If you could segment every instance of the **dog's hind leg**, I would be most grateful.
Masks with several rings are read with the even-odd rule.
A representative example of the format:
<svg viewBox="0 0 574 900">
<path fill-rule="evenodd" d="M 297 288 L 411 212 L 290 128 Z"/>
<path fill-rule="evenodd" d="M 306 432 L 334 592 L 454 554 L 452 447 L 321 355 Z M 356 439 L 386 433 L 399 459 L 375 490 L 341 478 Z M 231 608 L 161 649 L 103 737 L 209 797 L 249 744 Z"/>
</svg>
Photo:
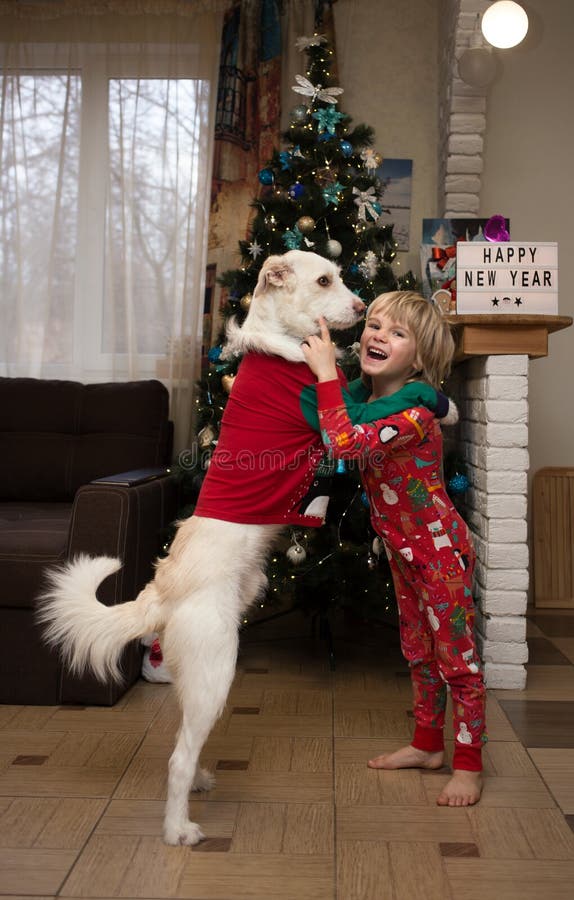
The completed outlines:
<svg viewBox="0 0 574 900">
<path fill-rule="evenodd" d="M 235 672 L 238 642 L 236 620 L 224 621 L 217 607 L 213 595 L 205 602 L 172 618 L 164 637 L 167 662 L 172 671 L 182 710 L 182 721 L 175 748 L 169 761 L 168 790 L 164 824 L 164 839 L 167 844 L 176 845 L 180 844 L 191 845 L 198 843 L 204 836 L 198 824 L 189 820 L 188 795 L 191 790 L 205 790 L 213 786 L 213 776 L 198 766 L 199 754 L 215 722 L 223 710 Z"/>
</svg>

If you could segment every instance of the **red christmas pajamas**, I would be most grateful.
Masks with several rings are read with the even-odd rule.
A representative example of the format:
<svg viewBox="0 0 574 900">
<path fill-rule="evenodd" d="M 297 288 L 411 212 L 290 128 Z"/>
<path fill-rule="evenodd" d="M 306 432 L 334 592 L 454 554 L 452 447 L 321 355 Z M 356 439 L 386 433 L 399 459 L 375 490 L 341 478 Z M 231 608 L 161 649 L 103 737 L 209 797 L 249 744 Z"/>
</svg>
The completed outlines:
<svg viewBox="0 0 574 900">
<path fill-rule="evenodd" d="M 369 498 L 372 525 L 384 542 L 392 572 L 399 611 L 402 652 L 409 664 L 413 686 L 415 729 L 412 746 L 431 751 L 442 750 L 447 683 L 450 687 L 453 707 L 454 743 L 453 769 L 481 770 L 481 748 L 485 740 L 485 691 L 473 635 L 474 610 L 471 589 L 474 552 L 467 526 L 454 507 L 442 484 L 442 433 L 433 413 L 423 408 L 411 409 L 372 423 L 353 426 L 348 417 L 339 385 L 334 381 L 317 385 L 322 439 L 335 456 L 360 460 L 362 479 Z"/>
</svg>

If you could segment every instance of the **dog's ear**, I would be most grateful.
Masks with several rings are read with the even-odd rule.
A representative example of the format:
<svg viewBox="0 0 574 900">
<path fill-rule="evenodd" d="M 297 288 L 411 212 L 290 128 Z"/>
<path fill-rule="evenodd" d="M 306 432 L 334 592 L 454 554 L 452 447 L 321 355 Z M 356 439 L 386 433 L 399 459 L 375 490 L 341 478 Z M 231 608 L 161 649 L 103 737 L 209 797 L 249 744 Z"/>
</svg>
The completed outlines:
<svg viewBox="0 0 574 900">
<path fill-rule="evenodd" d="M 295 275 L 293 267 L 281 256 L 271 256 L 264 262 L 259 275 L 256 287 L 253 296 L 263 293 L 271 286 L 281 288 L 293 288 L 295 281 Z"/>
</svg>

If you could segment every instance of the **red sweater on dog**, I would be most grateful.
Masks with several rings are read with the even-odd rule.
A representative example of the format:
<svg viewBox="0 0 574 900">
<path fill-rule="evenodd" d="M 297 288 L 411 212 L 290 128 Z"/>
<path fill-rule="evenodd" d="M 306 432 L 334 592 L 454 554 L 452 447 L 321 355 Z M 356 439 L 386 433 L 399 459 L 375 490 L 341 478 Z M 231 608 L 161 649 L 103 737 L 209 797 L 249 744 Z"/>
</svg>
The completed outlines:
<svg viewBox="0 0 574 900">
<path fill-rule="evenodd" d="M 324 523 L 328 503 L 329 478 L 315 476 L 324 453 L 317 413 L 316 380 L 306 363 L 288 362 L 280 357 L 251 352 L 243 356 L 222 420 L 220 435 L 205 478 L 194 514 L 238 523 L 294 525 L 317 528 Z M 391 396 L 368 402 L 369 391 L 358 378 L 343 392 L 349 415 L 354 424 L 385 417 L 411 407 L 424 406 L 436 412 L 437 418 L 446 415 L 449 405 L 447 398 L 424 382 L 412 382 Z M 339 370 L 339 381 L 346 387 L 346 376 Z"/>
<path fill-rule="evenodd" d="M 314 477 L 324 452 L 321 436 L 304 418 L 300 404 L 301 390 L 317 381 L 305 362 L 293 363 L 279 357 L 248 352 L 242 359 L 222 420 L 219 438 L 203 483 L 194 515 L 242 523 L 295 525 L 317 527 L 323 524 L 328 502 L 328 480 Z M 340 378 L 345 384 L 345 377 L 341 372 Z"/>
</svg>

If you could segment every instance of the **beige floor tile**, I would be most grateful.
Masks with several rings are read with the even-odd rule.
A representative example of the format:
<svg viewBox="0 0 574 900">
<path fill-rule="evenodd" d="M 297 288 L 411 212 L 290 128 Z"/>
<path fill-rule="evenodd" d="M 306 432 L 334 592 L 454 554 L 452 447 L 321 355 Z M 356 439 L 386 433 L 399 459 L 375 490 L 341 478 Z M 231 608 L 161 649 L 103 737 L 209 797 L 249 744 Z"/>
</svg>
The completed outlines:
<svg viewBox="0 0 574 900">
<path fill-rule="evenodd" d="M 540 859 L 551 859 L 574 860 L 574 833 L 568 826 L 560 810 L 556 809 L 521 809 L 516 813 L 521 829 L 525 835 L 533 851 L 533 857 Z"/>
<path fill-rule="evenodd" d="M 468 810 L 471 825 L 481 858 L 518 859 L 532 858 L 534 853 L 520 825 L 520 815 L 518 810 L 498 807 L 494 808 L 480 804 Z"/>
<path fill-rule="evenodd" d="M 331 717 L 326 715 L 320 716 L 275 715 L 262 714 L 256 715 L 247 715 L 235 714 L 231 716 L 225 732 L 227 735 L 243 737 L 250 735 L 268 735 L 302 737 L 326 737 L 332 734 Z"/>
<path fill-rule="evenodd" d="M 326 738 L 304 737 L 294 737 L 293 742 L 293 747 L 291 763 L 291 771 L 301 773 L 331 773 L 333 769 L 333 763 L 332 736 Z"/>
<path fill-rule="evenodd" d="M 12 796 L 31 796 L 44 797 L 49 796 L 72 797 L 109 797 L 114 791 L 122 775 L 123 770 L 119 769 L 64 766 L 60 767 L 45 765 L 41 766 L 11 766 L 0 778 L 0 794 Z"/>
<path fill-rule="evenodd" d="M 162 841 L 161 836 L 140 838 L 120 881 L 117 890 L 117 896 L 123 898 L 145 897 L 156 898 L 164 898 L 177 896 L 180 881 L 190 852 L 189 848 L 168 847 Z"/>
<path fill-rule="evenodd" d="M 566 637 L 562 638 L 552 637 L 552 643 L 574 664 L 574 637 Z"/>
<path fill-rule="evenodd" d="M 100 820 L 96 830 L 97 835 L 161 836 L 165 805 L 163 801 L 129 800 L 113 800 Z M 191 820 L 199 823 L 202 830 L 208 838 L 231 838 L 234 829 L 239 807 L 238 803 L 216 802 L 206 802 L 192 798 L 189 803 L 189 814 Z"/>
<path fill-rule="evenodd" d="M 564 814 L 574 815 L 574 749 L 530 748 L 529 753 L 535 765 L 540 772 L 553 796 Z"/>
<path fill-rule="evenodd" d="M 326 857 L 334 855 L 334 808 L 331 802 L 310 804 L 304 803 L 289 803 L 286 808 L 285 826 L 282 849 L 284 853 L 291 856 L 308 855 L 315 855 L 321 857 Z"/>
<path fill-rule="evenodd" d="M 333 900 L 334 863 L 331 856 L 325 857 L 291 856 L 276 854 L 251 855 L 219 854 L 215 865 L 211 854 L 193 853 L 188 857 L 176 896 L 190 900 L 272 900 Z"/>
<path fill-rule="evenodd" d="M 491 773 L 498 776 L 531 776 L 536 774 L 536 769 L 528 753 L 519 741 L 498 741 L 490 740 L 486 745 L 483 751 L 483 755 L 485 766 L 485 772 Z"/>
<path fill-rule="evenodd" d="M 390 863 L 394 893 L 394 900 L 413 900 L 417 897 L 434 898 L 442 900 L 452 900 L 456 895 L 452 894 L 443 868 L 439 848 L 436 843 L 418 841 L 416 842 L 393 842 L 389 844 Z"/>
<path fill-rule="evenodd" d="M 14 730 L 6 728 L 0 731 L 0 754 L 5 755 L 11 760 L 20 755 L 50 755 L 66 737 L 66 733 L 48 733 L 41 731 L 34 731 Z"/>
<path fill-rule="evenodd" d="M 457 900 L 483 900 L 487 896 L 497 900 L 559 900 L 571 900 L 574 881 L 574 861 L 466 859 L 446 859 L 444 862 L 453 896 Z"/>
<path fill-rule="evenodd" d="M 164 800 L 166 796 L 168 772 L 167 759 L 155 757 L 137 757 L 130 765 L 118 785 L 114 795 L 116 799 Z"/>
<path fill-rule="evenodd" d="M 332 775 L 328 773 L 296 772 L 263 773 L 219 771 L 216 786 L 210 793 L 210 799 L 217 800 L 247 802 L 253 801 L 270 802 L 326 802 L 332 799 Z"/>
<path fill-rule="evenodd" d="M 235 830 L 232 838 L 231 851 L 240 854 L 277 854 L 282 852 L 287 803 L 258 803 L 242 802 L 238 811 Z"/>
<path fill-rule="evenodd" d="M 1 890 L 3 894 L 11 895 L 16 894 L 29 894 L 36 895 L 40 894 L 55 895 L 73 863 L 77 855 L 75 851 L 21 848 L 0 849 Z"/>
<path fill-rule="evenodd" d="M 513 699 L 526 700 L 574 700 L 574 667 L 561 665 L 559 666 L 533 666 L 528 669 L 526 689 L 522 691 L 494 691 L 496 698 L 509 700 Z"/>
<path fill-rule="evenodd" d="M 433 806 L 409 807 L 350 806 L 338 808 L 336 822 L 337 838 L 343 840 L 372 840 L 374 835 L 381 841 L 409 841 L 416 833 L 417 841 L 436 843 L 438 839 L 445 842 L 472 842 L 474 838 L 467 812 L 463 809 L 450 809 Z"/>
<path fill-rule="evenodd" d="M 94 897 L 119 897 L 126 874 L 132 866 L 140 841 L 148 839 L 133 836 L 115 835 L 95 835 L 90 840 L 79 857 L 61 891 L 61 896 Z"/>
<path fill-rule="evenodd" d="M 337 900 L 396 900 L 390 864 L 388 843 L 382 841 L 368 840 L 342 840 L 338 842 L 337 861 Z"/>
<path fill-rule="evenodd" d="M 28 848 L 59 850 L 79 850 L 93 830 L 106 807 L 105 800 L 46 798 L 13 798 L 0 816 L 0 848 Z"/>
<path fill-rule="evenodd" d="M 403 806 L 411 806 L 428 805 L 428 800 L 419 770 L 386 771 L 370 769 L 364 764 L 358 765 L 339 765 L 336 770 L 336 803 L 342 806 L 359 805 L 371 805 L 378 802 L 384 805 Z"/>
<path fill-rule="evenodd" d="M 289 736 L 282 737 L 268 736 L 256 736 L 252 741 L 252 748 L 250 756 L 248 756 L 250 772 L 290 772 L 293 749 L 293 738 Z"/>
</svg>

